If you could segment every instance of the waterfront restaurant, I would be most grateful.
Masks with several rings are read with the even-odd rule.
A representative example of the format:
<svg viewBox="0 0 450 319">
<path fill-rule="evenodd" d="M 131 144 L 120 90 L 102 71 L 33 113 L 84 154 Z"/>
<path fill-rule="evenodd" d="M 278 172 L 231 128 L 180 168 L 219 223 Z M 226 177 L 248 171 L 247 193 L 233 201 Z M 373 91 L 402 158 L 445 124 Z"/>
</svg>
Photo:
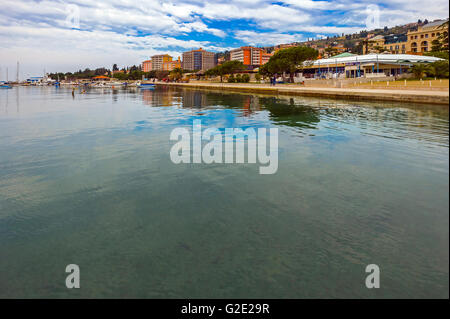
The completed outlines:
<svg viewBox="0 0 450 319">
<path fill-rule="evenodd" d="M 306 78 L 355 78 L 364 77 L 366 78 L 392 76 L 400 76 L 410 69 L 414 63 L 430 63 L 438 61 L 443 59 L 434 57 L 404 54 L 378 54 L 356 55 L 349 53 L 348 53 L 329 58 L 316 60 L 310 65 L 303 68 L 303 76 Z"/>
</svg>

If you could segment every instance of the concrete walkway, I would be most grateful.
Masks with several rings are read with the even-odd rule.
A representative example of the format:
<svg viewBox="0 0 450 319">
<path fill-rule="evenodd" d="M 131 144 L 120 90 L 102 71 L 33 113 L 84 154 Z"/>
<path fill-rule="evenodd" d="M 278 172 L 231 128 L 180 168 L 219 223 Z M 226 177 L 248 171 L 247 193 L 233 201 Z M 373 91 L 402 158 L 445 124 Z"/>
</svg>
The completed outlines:
<svg viewBox="0 0 450 319">
<path fill-rule="evenodd" d="M 156 83 L 159 85 L 164 85 L 197 88 L 202 89 L 228 90 L 233 91 L 263 93 L 287 95 L 295 95 L 344 99 L 361 100 L 393 101 L 404 102 L 432 104 L 449 104 L 449 91 L 433 91 L 405 90 L 373 89 L 359 89 L 343 88 L 303 87 L 295 85 L 282 85 L 272 86 L 264 84 L 224 83 L 197 83 Z"/>
</svg>

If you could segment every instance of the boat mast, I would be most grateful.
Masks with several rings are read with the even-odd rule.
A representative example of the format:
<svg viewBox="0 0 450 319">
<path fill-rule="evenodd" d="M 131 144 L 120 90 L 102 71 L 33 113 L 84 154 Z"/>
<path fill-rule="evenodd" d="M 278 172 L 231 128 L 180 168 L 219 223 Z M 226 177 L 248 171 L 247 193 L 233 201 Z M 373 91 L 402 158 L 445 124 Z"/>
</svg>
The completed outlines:
<svg viewBox="0 0 450 319">
<path fill-rule="evenodd" d="M 16 81 L 18 85 L 19 82 L 19 61 L 17 61 L 17 68 Z"/>
</svg>

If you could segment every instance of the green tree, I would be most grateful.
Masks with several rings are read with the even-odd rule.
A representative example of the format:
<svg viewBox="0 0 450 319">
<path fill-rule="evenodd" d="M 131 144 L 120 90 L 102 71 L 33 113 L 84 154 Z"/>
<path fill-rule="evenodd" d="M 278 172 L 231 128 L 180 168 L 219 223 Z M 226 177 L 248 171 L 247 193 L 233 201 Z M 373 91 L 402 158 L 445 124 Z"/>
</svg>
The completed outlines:
<svg viewBox="0 0 450 319">
<path fill-rule="evenodd" d="M 243 74 L 241 78 L 241 81 L 244 83 L 248 83 L 250 82 L 250 78 L 249 74 Z"/>
<path fill-rule="evenodd" d="M 318 55 L 318 51 L 312 48 L 304 46 L 298 46 L 285 49 L 279 51 L 272 56 L 269 61 L 263 69 L 263 72 L 268 72 L 269 74 L 282 73 L 289 73 L 291 82 L 293 82 L 293 78 L 296 71 L 302 69 L 305 65 L 307 61 L 316 59 Z"/>
<path fill-rule="evenodd" d="M 180 68 L 174 68 L 169 74 L 169 78 L 176 81 L 181 80 L 183 76 L 183 70 Z"/>
<path fill-rule="evenodd" d="M 267 63 L 263 65 L 259 68 L 259 69 L 258 73 L 264 77 L 267 76 L 271 75 L 268 69 L 268 63 Z"/>
<path fill-rule="evenodd" d="M 137 69 L 132 70 L 134 71 L 130 71 L 130 72 L 127 79 L 132 80 L 139 80 L 143 77 L 142 76 L 144 73 Z"/>
<path fill-rule="evenodd" d="M 443 45 L 442 50 L 449 51 L 449 41 L 448 34 L 449 26 L 449 22 L 448 20 L 438 27 L 444 30 L 440 35 L 438 38 L 441 42 Z"/>
<path fill-rule="evenodd" d="M 422 78 L 428 74 L 431 70 L 430 65 L 422 63 L 415 63 L 411 69 L 411 70 L 415 77 L 416 78 Z"/>
<path fill-rule="evenodd" d="M 234 61 L 230 61 L 224 62 L 224 63 L 206 71 L 204 75 L 213 76 L 220 76 L 220 80 L 222 83 L 223 79 L 223 76 L 227 74 L 232 74 L 234 73 L 245 69 L 245 67 L 242 62 L 233 60 Z"/>
<path fill-rule="evenodd" d="M 429 51 L 431 52 L 425 52 L 424 55 L 428 56 L 432 56 L 447 60 L 449 60 L 449 52 L 447 51 L 433 52 Z"/>
<path fill-rule="evenodd" d="M 115 73 L 113 77 L 117 79 L 122 81 L 124 80 L 128 80 L 128 74 L 124 73 Z"/>
<path fill-rule="evenodd" d="M 431 70 L 430 75 L 434 76 L 438 78 L 449 78 L 449 61 L 447 60 L 440 60 L 442 61 L 437 61 L 432 63 L 430 66 Z"/>
<path fill-rule="evenodd" d="M 442 43 L 437 39 L 436 39 L 431 42 L 432 46 L 431 51 L 434 52 L 440 52 L 442 49 Z"/>
</svg>

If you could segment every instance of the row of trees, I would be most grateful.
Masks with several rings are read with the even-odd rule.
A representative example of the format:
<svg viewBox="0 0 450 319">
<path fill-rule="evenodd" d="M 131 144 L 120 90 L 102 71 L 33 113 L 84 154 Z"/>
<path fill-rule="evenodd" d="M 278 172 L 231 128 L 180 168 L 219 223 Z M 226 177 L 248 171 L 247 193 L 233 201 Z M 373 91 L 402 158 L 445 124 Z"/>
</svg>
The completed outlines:
<svg viewBox="0 0 450 319">
<path fill-rule="evenodd" d="M 419 79 L 427 77 L 445 78 L 449 78 L 449 60 L 443 60 L 428 64 L 419 63 L 412 66 L 411 70 L 415 78 Z"/>
<path fill-rule="evenodd" d="M 230 61 L 224 62 L 224 63 L 206 71 L 204 75 L 211 76 L 220 76 L 220 81 L 223 82 L 223 76 L 226 75 L 236 73 L 240 71 L 242 71 L 246 69 L 242 62 L 233 60 L 234 61 Z"/>
<path fill-rule="evenodd" d="M 318 51 L 312 48 L 303 46 L 299 47 L 292 47 L 285 49 L 279 51 L 274 54 L 267 63 L 260 67 L 259 74 L 271 76 L 275 74 L 281 74 L 288 73 L 290 77 L 290 81 L 292 82 L 296 72 L 300 71 L 303 67 L 307 65 L 318 57 Z"/>
<path fill-rule="evenodd" d="M 98 76 L 105 76 L 112 77 L 112 73 L 108 68 L 102 67 L 92 70 L 88 68 L 74 72 L 69 72 L 63 73 L 64 72 L 51 73 L 47 75 L 54 80 L 60 79 L 61 80 L 66 78 L 69 79 L 89 79 Z M 114 77 L 122 80 L 133 79 L 140 79 L 144 73 L 141 70 L 140 66 L 133 65 L 133 66 L 126 69 L 124 67 L 122 70 L 123 72 L 118 73 L 114 73 Z M 113 71 L 117 72 L 119 69 L 115 63 L 113 66 Z"/>
<path fill-rule="evenodd" d="M 272 76 L 275 74 L 289 74 L 292 83 L 296 72 L 300 70 L 310 61 L 315 60 L 318 56 L 318 51 L 312 48 L 304 46 L 297 46 L 280 50 L 273 55 L 267 63 L 260 67 L 257 81 L 259 81 L 261 76 Z M 234 76 L 233 73 L 239 73 L 247 68 L 239 61 L 228 61 L 205 72 L 205 75 L 210 76 L 219 76 L 222 83 L 223 81 L 223 77 L 230 74 L 232 75 L 228 78 L 228 82 L 249 82 L 250 78 L 248 75 L 238 76 Z"/>
<path fill-rule="evenodd" d="M 101 75 L 106 75 L 110 76 L 111 72 L 107 69 L 103 67 L 102 68 L 98 68 L 94 70 L 87 68 L 84 71 L 80 70 L 74 73 L 70 72 L 64 73 L 60 72 L 56 73 L 51 73 L 47 75 L 56 81 L 59 76 L 60 80 L 67 78 L 72 79 L 90 78 Z"/>
</svg>

